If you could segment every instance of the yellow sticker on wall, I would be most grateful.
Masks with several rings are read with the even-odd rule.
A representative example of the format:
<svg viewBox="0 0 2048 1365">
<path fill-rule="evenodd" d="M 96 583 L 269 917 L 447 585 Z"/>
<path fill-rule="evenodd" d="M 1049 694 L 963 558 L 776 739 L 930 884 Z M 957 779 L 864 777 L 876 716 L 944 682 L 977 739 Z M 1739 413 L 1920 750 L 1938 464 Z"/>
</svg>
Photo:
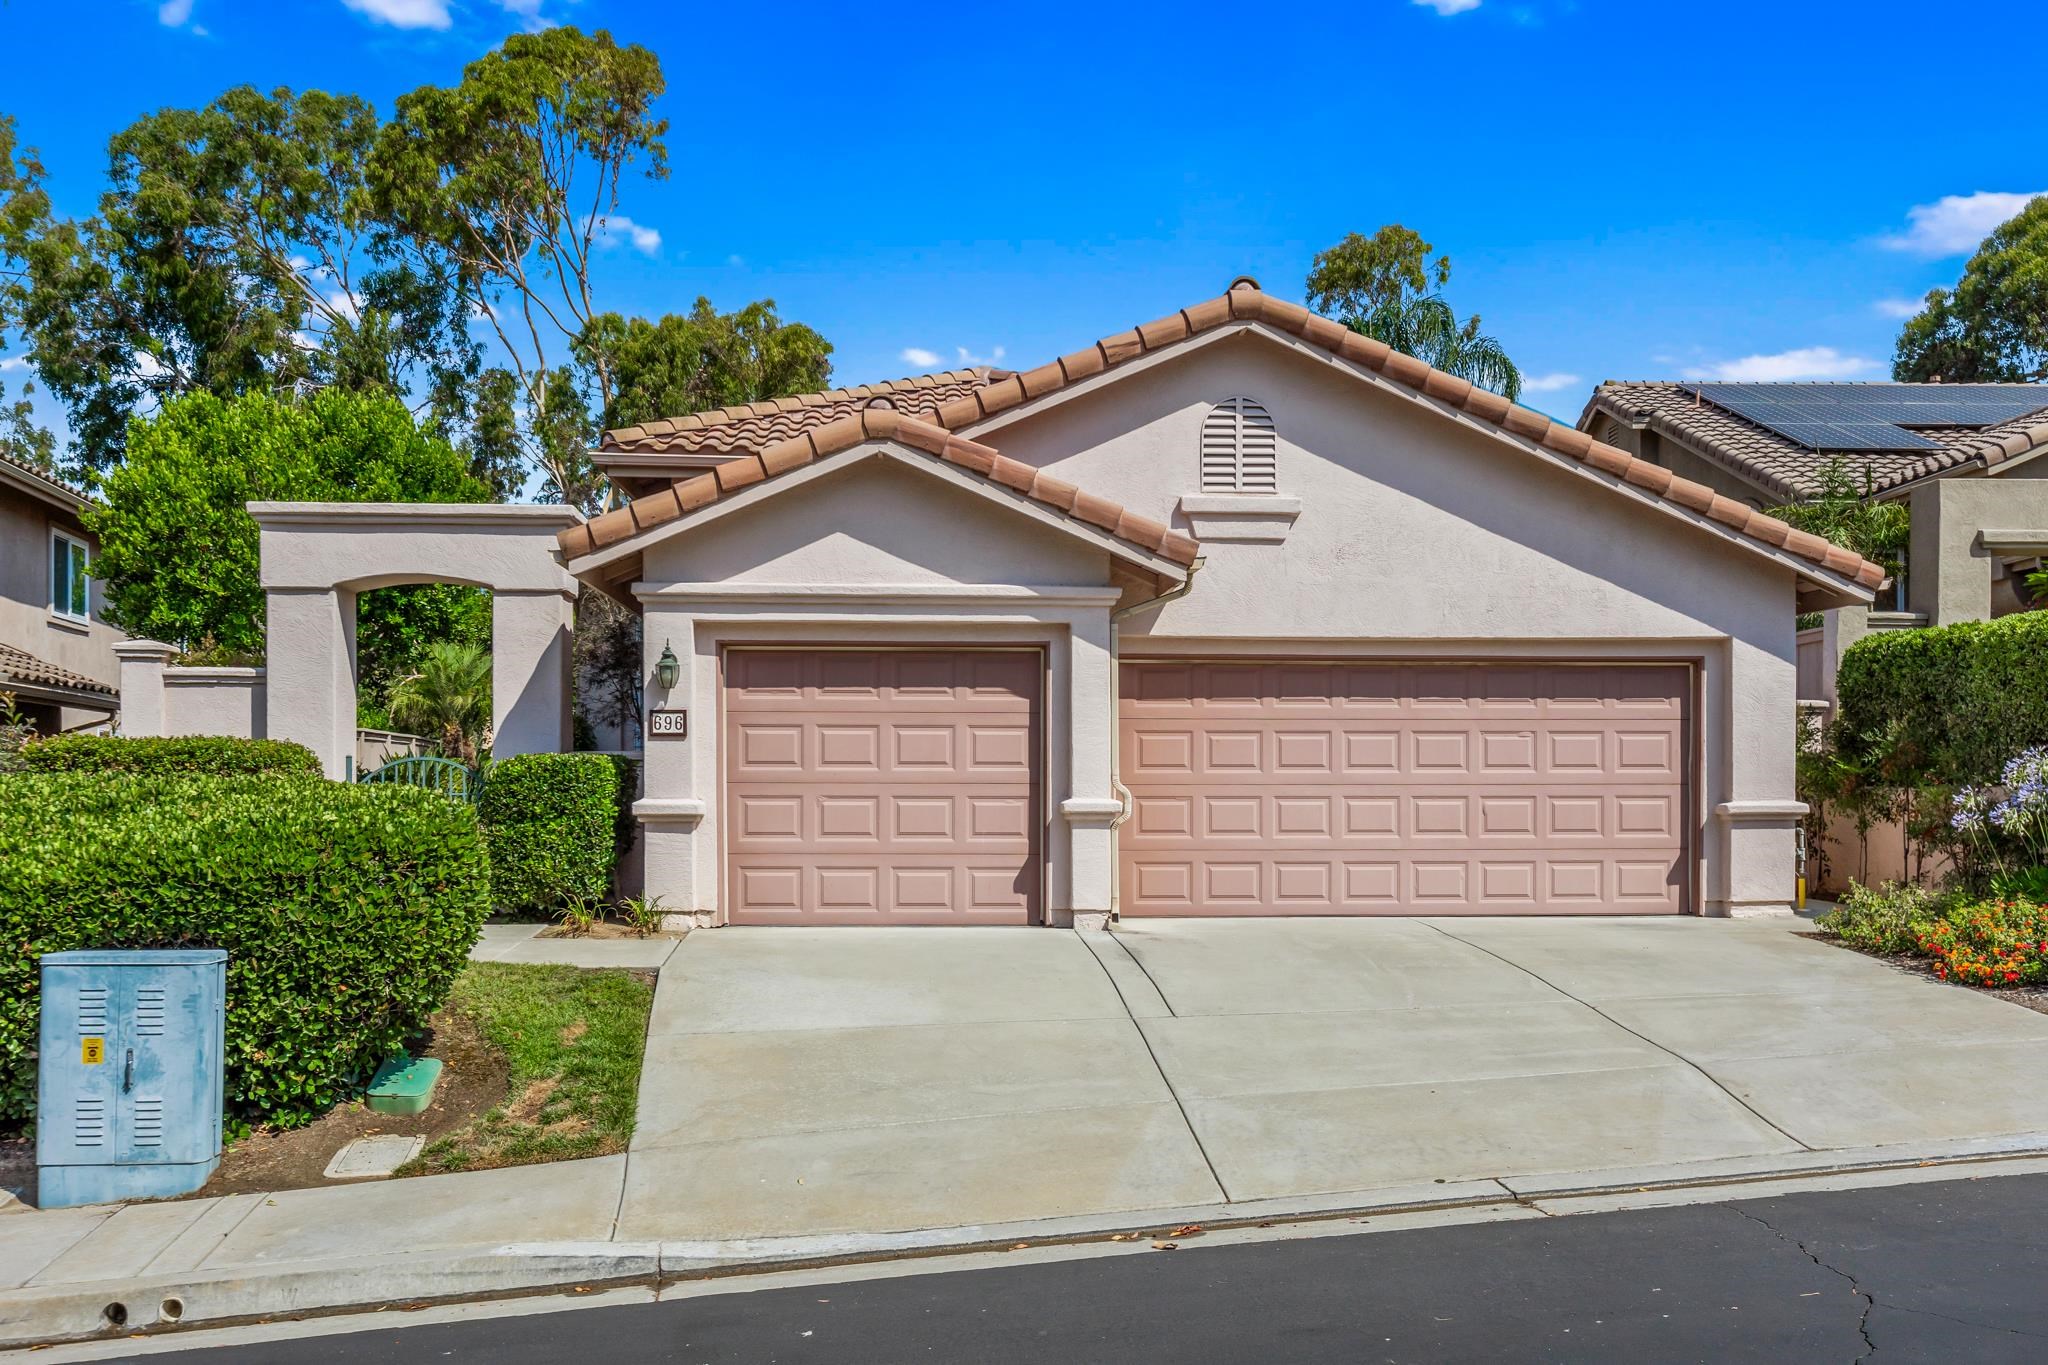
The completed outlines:
<svg viewBox="0 0 2048 1365">
<path fill-rule="evenodd" d="M 103 1063 L 105 1058 L 104 1039 L 97 1037 L 82 1038 L 81 1051 L 81 1062 L 86 1065 L 98 1065 Z"/>
</svg>

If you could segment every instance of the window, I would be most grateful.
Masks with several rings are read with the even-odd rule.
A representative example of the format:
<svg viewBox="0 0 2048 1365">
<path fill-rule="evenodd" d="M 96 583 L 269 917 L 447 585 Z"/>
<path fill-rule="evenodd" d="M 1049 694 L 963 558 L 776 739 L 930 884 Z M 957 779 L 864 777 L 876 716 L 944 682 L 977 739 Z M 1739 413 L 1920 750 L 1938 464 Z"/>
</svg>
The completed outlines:
<svg viewBox="0 0 2048 1365">
<path fill-rule="evenodd" d="M 90 607 L 89 557 L 85 544 L 60 533 L 52 536 L 51 610 L 56 614 L 81 620 L 88 619 Z"/>
<path fill-rule="evenodd" d="M 1224 399 L 1206 416 L 1201 429 L 1200 461 L 1203 492 L 1277 493 L 1277 436 L 1271 415 L 1261 404 L 1245 396 Z"/>
</svg>

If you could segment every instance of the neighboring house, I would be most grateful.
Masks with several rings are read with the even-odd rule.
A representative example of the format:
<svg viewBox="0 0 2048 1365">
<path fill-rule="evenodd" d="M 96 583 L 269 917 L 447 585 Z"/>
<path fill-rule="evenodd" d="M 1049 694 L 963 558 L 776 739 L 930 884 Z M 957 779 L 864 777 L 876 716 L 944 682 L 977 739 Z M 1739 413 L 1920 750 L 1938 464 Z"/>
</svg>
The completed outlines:
<svg viewBox="0 0 2048 1365">
<path fill-rule="evenodd" d="M 0 456 L 0 693 L 8 693 L 38 731 L 47 734 L 105 725 L 116 714 L 119 673 L 114 647 L 123 634 L 102 619 L 99 586 L 88 572 L 97 546 L 80 519 L 92 503 L 84 493 L 25 464 Z"/>
<path fill-rule="evenodd" d="M 1063 924 L 1121 915 L 1760 913 L 1786 910 L 1794 880 L 1794 612 L 1869 602 L 1883 571 L 1712 488 L 1502 399 L 1239 281 L 1228 292 L 1022 373 L 967 371 L 751 405 L 607 433 L 598 459 L 636 500 L 558 534 L 566 569 L 642 613 L 649 711 L 642 800 L 646 892 L 701 923 Z"/>
<path fill-rule="evenodd" d="M 1903 581 L 1884 591 L 1882 605 L 1907 614 L 1912 625 L 1991 617 L 2035 605 L 2024 581 L 2048 547 L 2031 535 L 1982 538 L 1984 531 L 2048 526 L 2048 485 L 2018 487 L 2048 478 L 2048 467 L 2034 457 L 2048 451 L 2048 386 L 2026 384 L 1740 383 L 1650 381 L 1604 383 L 1593 393 L 1577 425 L 1590 435 L 1759 509 L 1796 502 L 1819 493 L 1825 468 L 1837 461 L 1876 498 L 1909 501 L 1914 528 Z M 1991 479 L 2010 481 L 2004 488 L 1936 489 L 1935 484 Z"/>
</svg>

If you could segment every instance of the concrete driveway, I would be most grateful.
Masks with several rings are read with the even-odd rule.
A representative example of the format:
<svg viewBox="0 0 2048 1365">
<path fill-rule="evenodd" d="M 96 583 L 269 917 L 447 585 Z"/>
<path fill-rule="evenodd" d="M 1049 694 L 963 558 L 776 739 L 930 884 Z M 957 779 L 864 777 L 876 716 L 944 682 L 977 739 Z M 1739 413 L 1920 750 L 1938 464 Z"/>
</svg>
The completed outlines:
<svg viewBox="0 0 2048 1365">
<path fill-rule="evenodd" d="M 2048 1133 L 2048 1089 L 2035 1081 L 2048 1054 L 2048 1015 L 1914 977 L 1760 920 L 1406 920 L 1130 921 L 1108 935 L 1029 929 L 727 929 L 690 935 L 662 970 L 617 1236 L 692 1241 L 872 1233 L 1258 1201 L 1329 1202 L 1345 1193 L 1461 1181 L 1631 1183 L 1630 1173 L 1809 1167 L 1818 1153 Z"/>
</svg>

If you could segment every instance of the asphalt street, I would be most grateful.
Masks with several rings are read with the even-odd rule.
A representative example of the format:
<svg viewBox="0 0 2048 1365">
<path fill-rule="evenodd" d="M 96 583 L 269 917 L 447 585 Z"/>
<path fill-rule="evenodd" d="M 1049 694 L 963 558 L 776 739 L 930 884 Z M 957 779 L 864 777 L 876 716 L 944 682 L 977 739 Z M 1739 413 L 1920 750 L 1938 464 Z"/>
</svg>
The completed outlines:
<svg viewBox="0 0 2048 1365">
<path fill-rule="evenodd" d="M 2048 1349 L 2048 1174 L 1794 1195 L 1684 1207 L 1226 1245 L 1186 1237 L 1177 1250 L 715 1295 L 564 1312 L 363 1331 L 336 1326 L 336 1334 L 150 1357 L 196 1365 L 350 1362 L 678 1362 L 686 1365 L 935 1362 L 1172 1363 L 1551 1361 L 1568 1362 L 2041 1362 Z"/>
</svg>

